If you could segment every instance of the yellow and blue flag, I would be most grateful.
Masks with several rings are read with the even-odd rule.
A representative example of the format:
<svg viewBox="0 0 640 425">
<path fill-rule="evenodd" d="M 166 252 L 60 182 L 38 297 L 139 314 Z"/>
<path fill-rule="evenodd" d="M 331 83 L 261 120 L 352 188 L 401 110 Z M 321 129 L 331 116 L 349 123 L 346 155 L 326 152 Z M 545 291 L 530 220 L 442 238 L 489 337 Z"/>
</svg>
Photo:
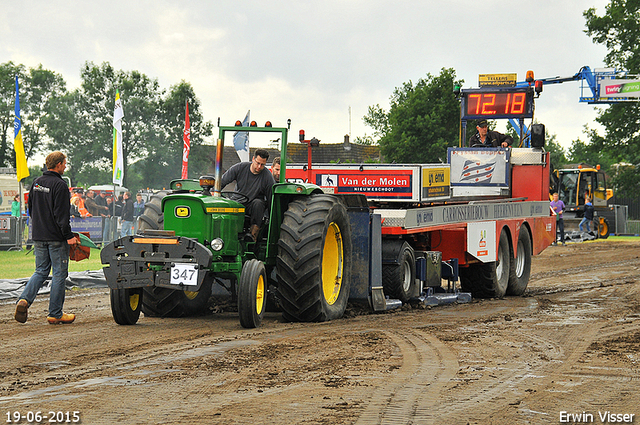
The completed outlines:
<svg viewBox="0 0 640 425">
<path fill-rule="evenodd" d="M 16 74 L 15 81 L 15 87 L 16 91 L 15 98 L 15 110 L 14 133 L 14 149 L 16 154 L 16 158 L 17 180 L 20 181 L 24 178 L 30 175 L 28 168 L 27 163 L 22 136 L 19 97 L 19 86 L 18 77 Z"/>
<path fill-rule="evenodd" d="M 117 89 L 115 104 L 113 122 L 113 183 L 122 186 L 123 182 L 124 169 L 123 160 L 122 129 L 122 120 L 124 116 L 124 113 L 119 93 Z"/>
</svg>

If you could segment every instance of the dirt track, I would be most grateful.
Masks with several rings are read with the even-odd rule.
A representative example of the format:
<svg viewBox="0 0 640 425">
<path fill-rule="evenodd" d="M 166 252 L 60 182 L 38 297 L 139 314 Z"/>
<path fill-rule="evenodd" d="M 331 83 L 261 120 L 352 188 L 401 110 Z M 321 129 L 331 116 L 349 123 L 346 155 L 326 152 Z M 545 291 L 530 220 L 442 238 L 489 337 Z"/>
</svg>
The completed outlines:
<svg viewBox="0 0 640 425">
<path fill-rule="evenodd" d="M 118 326 L 112 321 L 107 290 L 72 291 L 67 294 L 66 310 L 79 315 L 74 325 L 51 326 L 46 323 L 47 297 L 40 297 L 29 310 L 29 321 L 22 326 L 13 320 L 13 304 L 0 304 L 0 406 L 4 423 L 13 412 L 40 412 L 50 419 L 50 412 L 79 412 L 83 424 L 235 424 L 239 423 L 306 424 L 541 424 L 562 422 L 563 414 L 593 414 L 593 423 L 602 423 L 598 413 L 633 414 L 633 424 L 640 421 L 640 242 L 601 242 L 549 248 L 534 260 L 531 283 L 525 297 L 475 301 L 469 304 L 356 316 L 321 324 L 284 323 L 278 314 L 269 312 L 260 330 L 243 330 L 232 312 L 191 319 L 163 319 L 142 317 L 136 326 Z"/>
</svg>

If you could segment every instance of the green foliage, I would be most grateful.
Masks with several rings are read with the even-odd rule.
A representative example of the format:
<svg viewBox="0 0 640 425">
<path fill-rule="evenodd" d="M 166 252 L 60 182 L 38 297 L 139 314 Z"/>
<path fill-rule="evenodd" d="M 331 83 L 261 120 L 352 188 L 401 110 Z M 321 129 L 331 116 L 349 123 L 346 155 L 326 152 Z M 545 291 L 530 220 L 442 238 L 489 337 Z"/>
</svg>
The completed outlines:
<svg viewBox="0 0 640 425">
<path fill-rule="evenodd" d="M 99 66 L 87 61 L 81 71 L 82 84 L 80 88 L 54 99 L 44 121 L 47 133 L 51 139 L 47 146 L 48 150 L 60 150 L 67 153 L 70 166 L 67 173 L 75 185 L 111 184 L 112 178 L 113 148 L 113 110 L 117 88 L 122 100 L 124 112 L 123 128 L 124 186 L 133 191 L 148 187 L 157 188 L 168 187 L 170 180 L 180 177 L 182 160 L 182 136 L 185 120 L 185 101 L 189 102 L 192 150 L 190 156 L 190 174 L 197 177 L 209 162 L 203 150 L 204 138 L 212 135 L 212 124 L 204 121 L 200 111 L 200 104 L 191 85 L 183 81 L 171 87 L 168 93 L 161 89 L 157 81 L 137 71 L 128 72 L 116 70 L 107 62 Z"/>
<path fill-rule="evenodd" d="M 604 62 L 609 66 L 635 74 L 640 73 L 640 45 L 638 41 L 640 37 L 640 3 L 636 0 L 611 0 L 605 9 L 604 16 L 598 16 L 594 8 L 590 8 L 584 12 L 587 28 L 586 33 L 591 36 L 594 42 L 605 45 L 608 51 Z M 595 120 L 605 127 L 605 137 L 598 135 L 596 131 L 590 131 L 589 135 L 591 139 L 590 144 L 577 145 L 574 150 L 576 156 L 585 155 L 598 156 L 598 160 L 602 163 L 612 163 L 622 161 L 636 164 L 640 163 L 640 103 L 621 103 L 612 105 L 601 111 Z M 623 178 L 627 182 L 632 181 L 633 171 L 628 171 L 628 175 Z M 635 173 L 635 182 L 636 188 L 640 183 L 640 174 Z"/>
<path fill-rule="evenodd" d="M 438 76 L 427 74 L 426 78 L 418 80 L 415 85 L 410 81 L 395 89 L 390 101 L 390 108 L 388 113 L 378 105 L 370 106 L 368 113 L 363 119 L 366 124 L 374 129 L 374 137 L 378 137 L 382 153 L 388 162 L 395 161 L 401 163 L 437 162 L 446 158 L 447 146 L 457 146 L 459 134 L 459 104 L 452 89 L 455 84 L 462 84 L 462 81 L 456 81 L 455 70 L 443 68 Z"/>
<path fill-rule="evenodd" d="M 613 185 L 615 194 L 620 197 L 637 198 L 638 196 L 638 176 L 640 173 L 640 167 L 637 165 L 630 165 L 618 167 L 614 174 L 611 183 Z"/>
<path fill-rule="evenodd" d="M 10 167 L 15 166 L 15 154 L 13 154 L 14 124 L 15 117 L 14 113 L 15 103 L 15 77 L 17 74 L 21 82 L 24 75 L 25 69 L 23 65 L 17 65 L 12 62 L 0 64 L 0 167 Z"/>
<path fill-rule="evenodd" d="M 374 140 L 372 136 L 365 134 L 363 137 L 357 136 L 352 143 L 362 145 L 368 146 L 372 146 L 377 144 L 375 140 Z"/>
</svg>

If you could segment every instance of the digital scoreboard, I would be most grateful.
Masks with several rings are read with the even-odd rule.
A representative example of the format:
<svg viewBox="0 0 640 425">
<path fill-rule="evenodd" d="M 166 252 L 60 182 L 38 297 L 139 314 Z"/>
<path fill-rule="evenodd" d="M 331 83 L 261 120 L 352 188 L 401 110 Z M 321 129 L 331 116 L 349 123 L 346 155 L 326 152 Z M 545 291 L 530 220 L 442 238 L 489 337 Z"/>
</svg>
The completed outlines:
<svg viewBox="0 0 640 425">
<path fill-rule="evenodd" d="M 462 119 L 464 120 L 485 118 L 486 119 L 532 118 L 534 110 L 534 93 L 532 89 L 528 87 L 519 88 L 513 87 L 508 88 L 474 89 L 462 90 Z"/>
</svg>

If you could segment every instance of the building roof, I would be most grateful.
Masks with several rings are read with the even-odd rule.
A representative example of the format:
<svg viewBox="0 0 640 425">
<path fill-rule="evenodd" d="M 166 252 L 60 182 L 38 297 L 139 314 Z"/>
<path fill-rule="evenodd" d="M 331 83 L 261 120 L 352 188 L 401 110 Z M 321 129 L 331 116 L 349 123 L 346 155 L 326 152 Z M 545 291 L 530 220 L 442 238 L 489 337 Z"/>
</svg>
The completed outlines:
<svg viewBox="0 0 640 425">
<path fill-rule="evenodd" d="M 312 162 L 315 163 L 360 163 L 383 160 L 381 155 L 379 146 L 367 146 L 347 142 L 335 144 L 326 144 L 320 143 L 320 145 L 312 148 Z M 287 146 L 287 163 L 307 163 L 307 145 L 303 143 L 289 143 Z M 233 146 L 224 146 L 222 170 L 223 173 L 240 160 Z M 269 158 L 267 165 L 269 166 L 274 158 L 281 156 L 279 149 L 263 148 L 269 152 Z M 212 174 L 215 170 L 215 150 L 213 150 L 211 158 L 212 162 L 209 170 Z M 250 157 L 253 157 L 255 150 L 260 148 L 250 148 Z"/>
</svg>

